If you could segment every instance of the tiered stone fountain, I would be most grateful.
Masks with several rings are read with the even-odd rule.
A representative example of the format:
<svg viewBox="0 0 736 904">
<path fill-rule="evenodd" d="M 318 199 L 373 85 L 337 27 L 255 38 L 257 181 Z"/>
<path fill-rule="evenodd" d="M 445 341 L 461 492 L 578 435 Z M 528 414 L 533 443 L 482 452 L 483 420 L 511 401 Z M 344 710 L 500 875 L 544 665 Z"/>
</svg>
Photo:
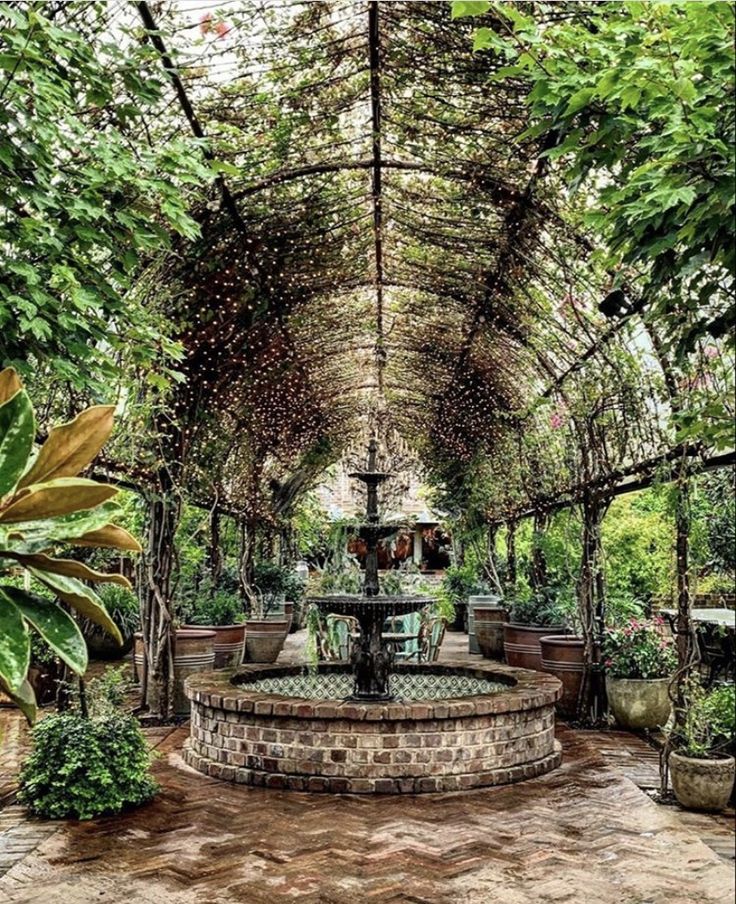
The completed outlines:
<svg viewBox="0 0 736 904">
<path fill-rule="evenodd" d="M 379 540 L 393 529 L 379 523 L 377 488 L 390 475 L 376 470 L 376 442 L 370 442 L 367 470 L 352 475 L 367 485 L 366 521 L 359 530 L 368 548 L 363 595 L 317 597 L 311 600 L 322 612 L 355 616 L 361 629 L 350 663 L 324 663 L 315 668 L 256 664 L 188 677 L 187 694 L 192 704 L 191 731 L 184 753 L 187 763 L 205 774 L 234 782 L 295 790 L 364 793 L 404 793 L 462 790 L 516 781 L 545 773 L 559 765 L 561 754 L 554 737 L 554 705 L 561 692 L 560 681 L 549 675 L 488 662 L 395 664 L 382 632 L 387 618 L 419 610 L 435 602 L 429 597 L 379 595 L 377 548 Z"/>
</svg>

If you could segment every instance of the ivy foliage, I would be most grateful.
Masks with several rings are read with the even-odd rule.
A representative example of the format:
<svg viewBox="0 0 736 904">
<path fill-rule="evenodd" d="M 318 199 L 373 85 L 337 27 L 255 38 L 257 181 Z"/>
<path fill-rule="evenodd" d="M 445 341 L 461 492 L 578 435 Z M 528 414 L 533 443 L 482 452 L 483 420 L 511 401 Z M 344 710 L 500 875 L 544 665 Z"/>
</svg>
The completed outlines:
<svg viewBox="0 0 736 904">
<path fill-rule="evenodd" d="M 66 10 L 35 2 L 26 5 L 3 4 L 0 16 L 0 359 L 22 370 L 36 370 L 41 363 L 75 387 L 102 386 L 106 378 L 115 373 L 119 355 L 125 350 L 129 362 L 146 363 L 177 358 L 179 348 L 168 339 L 154 308 L 143 306 L 129 290 L 143 262 L 154 252 L 171 244 L 171 234 L 191 238 L 200 230 L 188 212 L 193 191 L 212 177 L 196 141 L 153 134 L 148 123 L 159 114 L 167 83 L 159 62 L 151 48 L 110 29 L 111 8 L 102 2 Z"/>
</svg>

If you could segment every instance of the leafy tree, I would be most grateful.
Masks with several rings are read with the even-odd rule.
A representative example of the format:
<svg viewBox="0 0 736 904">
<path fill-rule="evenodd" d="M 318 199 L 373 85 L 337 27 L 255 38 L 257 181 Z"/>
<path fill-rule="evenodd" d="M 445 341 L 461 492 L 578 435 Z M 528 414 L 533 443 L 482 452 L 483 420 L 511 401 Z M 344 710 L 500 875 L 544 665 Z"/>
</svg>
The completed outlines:
<svg viewBox="0 0 736 904">
<path fill-rule="evenodd" d="M 545 135 L 548 147 L 543 153 L 562 170 L 571 188 L 585 198 L 583 220 L 601 243 L 599 263 L 613 275 L 613 291 L 601 305 L 606 317 L 626 314 L 636 304 L 667 327 L 667 341 L 680 363 L 698 349 L 703 339 L 733 341 L 736 312 L 731 289 L 736 263 L 734 185 L 734 4 L 716 2 L 535 4 L 533 17 L 521 3 L 454 2 L 453 17 L 486 14 L 474 36 L 474 49 L 495 54 L 499 66 L 493 78 L 526 85 L 532 125 L 517 141 Z M 695 417 L 689 412 L 688 435 L 704 435 L 717 446 L 732 443 L 731 419 L 721 400 L 709 398 Z"/>
<path fill-rule="evenodd" d="M 160 315 L 131 290 L 133 277 L 152 253 L 170 244 L 171 233 L 191 239 L 199 228 L 188 212 L 193 187 L 205 184 L 211 176 L 196 143 L 159 135 L 150 123 L 160 114 L 166 76 L 151 48 L 110 27 L 110 11 L 104 3 L 56 5 L 34 2 L 26 5 L 3 3 L 0 18 L 0 360 L 24 372 L 37 372 L 39 364 L 48 365 L 54 374 L 80 389 L 91 384 L 102 390 L 122 354 L 135 363 L 172 362 L 178 355 L 177 346 L 168 339 Z"/>
</svg>

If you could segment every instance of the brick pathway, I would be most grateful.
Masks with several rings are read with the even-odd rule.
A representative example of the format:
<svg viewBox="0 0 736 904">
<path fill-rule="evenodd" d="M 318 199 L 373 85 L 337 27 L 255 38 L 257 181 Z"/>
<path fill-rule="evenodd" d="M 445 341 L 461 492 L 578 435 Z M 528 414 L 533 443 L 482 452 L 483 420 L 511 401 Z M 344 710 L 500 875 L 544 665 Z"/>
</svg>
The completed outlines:
<svg viewBox="0 0 736 904">
<path fill-rule="evenodd" d="M 565 758 L 560 770 L 517 785 L 474 792 L 404 798 L 313 795 L 229 786 L 186 769 L 179 753 L 187 728 L 150 730 L 149 737 L 162 753 L 154 768 L 163 790 L 151 804 L 120 817 L 57 825 L 26 819 L 20 807 L 10 806 L 0 813 L 0 865 L 9 869 L 0 881 L 0 904 L 88 904 L 96 900 L 108 904 L 347 904 L 394 901 L 403 904 L 588 904 L 732 904 L 734 868 L 717 856 L 729 857 L 732 822 L 656 805 L 628 777 L 651 778 L 651 765 L 637 739 L 620 732 L 576 732 L 559 727 Z M 448 654 L 455 658 L 464 636 L 449 635 Z M 18 761 L 7 748 L 0 756 L 0 765 Z M 10 718 L 0 710 L 0 738 Z M 700 838 L 712 837 L 714 851 Z"/>
</svg>

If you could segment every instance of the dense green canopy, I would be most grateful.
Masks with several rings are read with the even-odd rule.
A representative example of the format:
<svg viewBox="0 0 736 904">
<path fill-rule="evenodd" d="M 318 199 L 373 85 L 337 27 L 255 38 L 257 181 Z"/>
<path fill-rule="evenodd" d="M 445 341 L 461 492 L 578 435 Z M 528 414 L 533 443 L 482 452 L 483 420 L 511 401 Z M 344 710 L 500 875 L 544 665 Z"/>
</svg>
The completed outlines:
<svg viewBox="0 0 736 904">
<path fill-rule="evenodd" d="M 74 382 L 78 365 L 94 374 L 93 392 L 116 360 L 127 374 L 127 413 L 158 411 L 159 437 L 179 436 L 170 447 L 139 442 L 118 451 L 119 465 L 139 474 L 172 453 L 188 466 L 182 478 L 196 495 L 251 512 L 285 503 L 320 470 L 375 429 L 389 448 L 411 451 L 449 499 L 457 486 L 488 518 L 500 517 L 592 482 L 604 487 L 688 442 L 705 451 L 730 447 L 728 318 L 733 262 L 727 252 L 734 192 L 720 160 L 733 157 L 732 4 L 552 4 L 300 2 L 279 4 L 254 0 L 212 6 L 175 3 L 7 4 L 3 11 L 5 123 L 3 248 L 12 262 L 0 313 L 14 328 L 3 334 L 2 356 Z M 677 91 L 646 81 L 666 42 Z M 629 187 L 638 181 L 650 187 L 643 215 Z M 31 92 L 46 106 L 43 120 L 28 116 Z M 42 246 L 27 224 L 47 219 Z M 48 333 L 52 322 L 69 331 L 69 342 Z M 638 73 L 629 86 L 615 87 L 625 71 Z M 671 183 L 653 184 L 661 162 Z M 53 124 L 54 100 L 65 116 Z"/>
</svg>

